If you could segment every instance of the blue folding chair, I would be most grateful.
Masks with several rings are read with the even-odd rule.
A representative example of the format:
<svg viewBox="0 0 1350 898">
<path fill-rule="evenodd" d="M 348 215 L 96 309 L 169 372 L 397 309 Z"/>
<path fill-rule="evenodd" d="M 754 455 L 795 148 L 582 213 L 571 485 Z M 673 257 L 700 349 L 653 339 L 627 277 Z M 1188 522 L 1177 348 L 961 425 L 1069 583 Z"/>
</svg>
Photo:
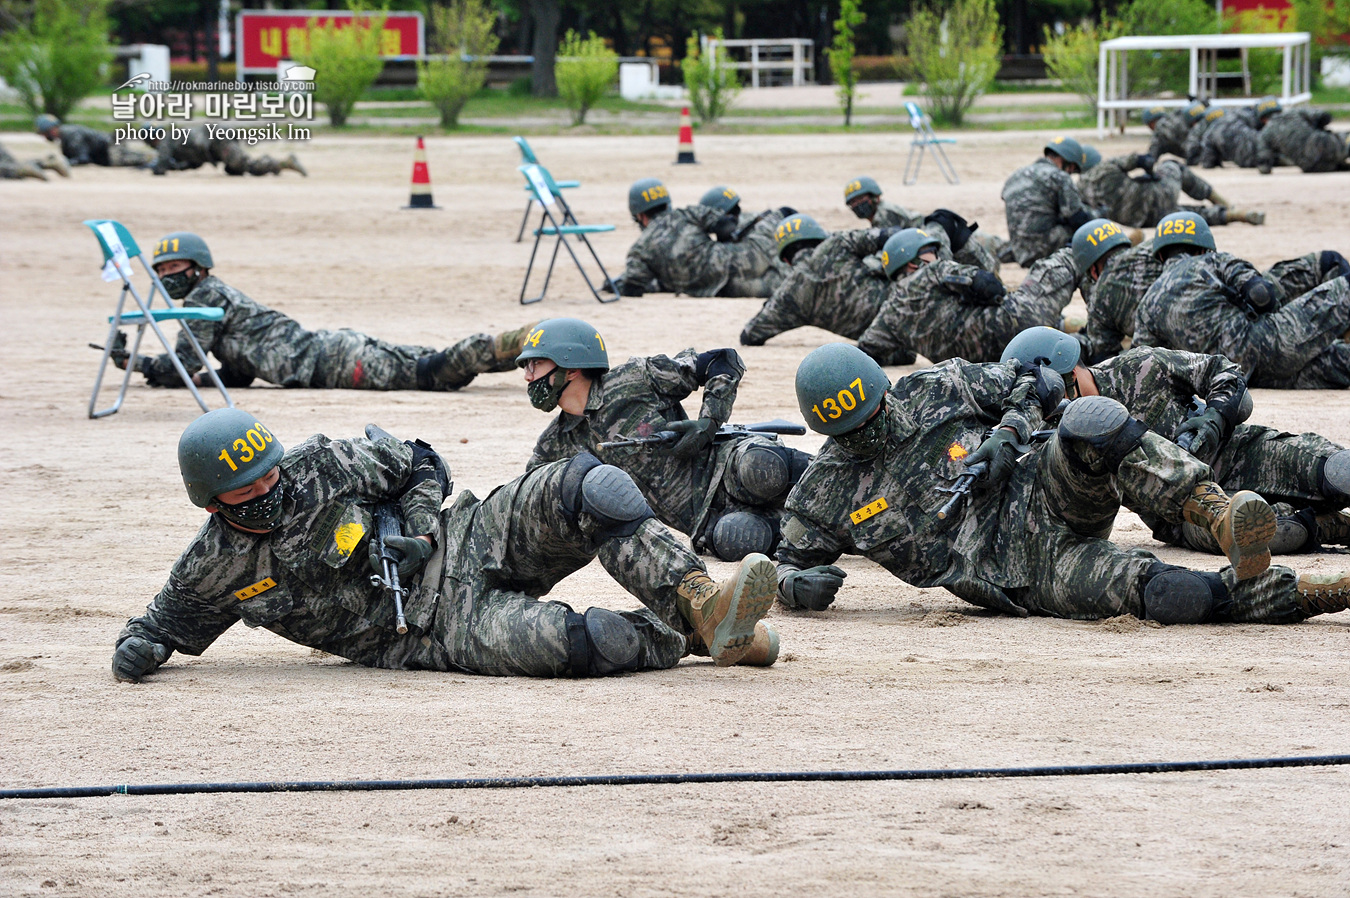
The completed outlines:
<svg viewBox="0 0 1350 898">
<path fill-rule="evenodd" d="M 948 182 L 954 184 L 959 183 L 959 178 L 942 148 L 942 144 L 956 144 L 955 138 L 941 138 L 936 135 L 932 127 L 930 117 L 913 101 L 904 103 L 914 135 L 904 174 L 904 184 L 909 185 L 917 182 L 924 151 L 931 147 L 935 163 Z M 911 163 L 913 170 L 911 177 Z"/>
<path fill-rule="evenodd" d="M 187 323 L 193 321 L 219 321 L 225 313 L 218 308 L 176 307 L 126 227 L 114 220 L 85 220 L 84 224 L 92 230 L 102 250 L 106 272 L 112 272 L 123 281 L 114 315 L 108 317 L 109 329 L 88 410 L 89 418 L 100 418 L 117 412 L 123 404 L 134 365 L 128 362 L 115 404 L 102 410 L 95 409 L 101 384 L 121 326 L 136 326 L 136 335 L 129 351 L 129 358 L 136 359 L 146 328 L 153 330 L 185 385 L 204 413 L 210 410 L 161 327 L 159 322 L 176 321 L 187 336 L 197 356 L 228 407 L 233 407 L 232 399 Z M 143 298 L 133 282 L 132 258 L 139 258 L 151 284 L 148 297 Z M 128 294 L 134 299 L 136 309 L 124 311 Z M 152 308 L 157 295 L 162 297 L 166 308 Z"/>
<path fill-rule="evenodd" d="M 539 226 L 533 232 L 535 240 L 520 296 L 520 304 L 531 304 L 541 301 L 546 293 L 560 248 L 565 247 L 574 261 L 593 296 L 601 303 L 613 302 L 620 298 L 618 289 L 606 271 L 598 255 L 586 235 L 615 231 L 614 225 L 584 225 L 579 223 L 570 208 L 557 192 L 557 186 L 546 169 L 536 164 L 527 164 L 517 167 L 525 178 L 533 202 L 538 202 L 542 210 Z M 556 237 L 542 290 L 539 296 L 527 299 L 526 293 L 540 242 L 545 237 Z M 574 237 L 587 248 L 600 270 L 603 285 L 607 285 L 613 295 L 610 299 L 602 296 L 587 274 L 568 237 Z"/>
<path fill-rule="evenodd" d="M 538 165 L 539 162 L 528 142 L 524 137 L 517 136 L 513 138 L 519 149 L 523 165 Z M 535 201 L 531 188 L 527 184 L 525 189 L 529 195 L 516 242 L 521 242 L 531 209 Z M 553 181 L 558 190 L 576 188 L 580 186 L 580 181 L 573 180 Z"/>
</svg>

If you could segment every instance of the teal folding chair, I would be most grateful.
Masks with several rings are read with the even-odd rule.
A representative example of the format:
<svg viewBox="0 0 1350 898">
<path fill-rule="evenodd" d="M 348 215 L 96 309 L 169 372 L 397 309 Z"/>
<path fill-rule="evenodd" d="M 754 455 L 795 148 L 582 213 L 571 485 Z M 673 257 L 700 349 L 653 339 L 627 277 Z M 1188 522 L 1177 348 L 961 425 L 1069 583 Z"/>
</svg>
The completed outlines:
<svg viewBox="0 0 1350 898">
<path fill-rule="evenodd" d="M 519 149 L 523 165 L 539 165 L 538 160 L 528 142 L 524 137 L 518 136 L 513 138 Z M 525 209 L 516 242 L 521 242 L 533 206 L 535 202 L 533 193 L 527 183 L 525 189 L 528 195 Z M 558 191 L 565 189 L 574 189 L 580 186 L 580 181 L 571 180 L 553 182 Z"/>
<path fill-rule="evenodd" d="M 916 183 L 925 149 L 931 148 L 934 160 L 940 171 L 949 183 L 958 184 L 959 180 L 941 145 L 957 143 L 954 138 L 939 138 L 932 128 L 930 117 L 913 101 L 904 103 L 911 126 L 915 130 L 904 174 L 904 183 L 908 185 Z M 913 167 L 911 176 L 911 163 Z"/>
<path fill-rule="evenodd" d="M 536 164 L 528 164 L 517 167 L 525 178 L 533 202 L 538 202 L 542 210 L 540 224 L 533 232 L 535 239 L 520 296 L 520 304 L 531 304 L 541 301 L 546 293 L 560 248 L 566 247 L 592 294 L 601 303 L 613 302 L 620 298 L 618 289 L 605 270 L 602 262 L 586 235 L 615 231 L 614 225 L 584 225 L 579 223 L 570 208 L 557 192 L 557 186 L 546 169 Z M 526 293 L 540 243 L 544 237 L 556 237 L 541 293 L 536 297 L 526 299 Z M 568 238 L 572 236 L 587 248 L 600 271 L 603 285 L 607 285 L 613 296 L 606 299 L 592 282 Z"/>
<path fill-rule="evenodd" d="M 121 326 L 135 326 L 136 335 L 129 352 L 130 359 L 136 358 L 146 329 L 150 327 L 163 346 L 183 382 L 204 413 L 210 410 L 161 327 L 160 322 L 175 321 L 187 336 L 197 356 L 228 407 L 233 407 L 232 400 L 197 339 L 187 324 L 192 321 L 219 321 L 225 312 L 218 308 L 176 307 L 172 302 L 162 284 L 127 229 L 115 220 L 85 220 L 84 224 L 92 230 L 102 249 L 106 275 L 111 271 L 123 282 L 114 314 L 108 318 L 109 329 L 88 410 L 89 418 L 100 418 L 117 412 L 124 402 L 133 368 L 133 364 L 127 364 L 115 404 L 102 410 L 95 409 L 101 385 Z M 148 297 L 143 298 L 133 282 L 132 258 L 139 258 L 151 284 Z M 128 293 L 133 298 L 137 309 L 125 310 Z M 157 295 L 163 298 L 165 308 L 152 308 Z"/>
</svg>

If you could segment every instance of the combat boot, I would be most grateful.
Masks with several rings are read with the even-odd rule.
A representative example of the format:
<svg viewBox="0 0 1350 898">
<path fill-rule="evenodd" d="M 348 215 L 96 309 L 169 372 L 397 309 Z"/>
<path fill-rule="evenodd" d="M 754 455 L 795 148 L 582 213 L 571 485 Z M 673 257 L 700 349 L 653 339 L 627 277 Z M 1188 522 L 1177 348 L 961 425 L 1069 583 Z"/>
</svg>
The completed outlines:
<svg viewBox="0 0 1350 898">
<path fill-rule="evenodd" d="M 61 177 L 66 178 L 70 177 L 70 169 L 65 157 L 57 154 L 50 154 L 44 159 L 39 161 L 38 164 L 41 168 L 54 171 Z"/>
<path fill-rule="evenodd" d="M 535 322 L 523 327 L 503 332 L 494 337 L 494 358 L 497 363 L 505 365 L 504 371 L 514 367 L 515 360 L 523 348 L 524 340 L 539 322 Z"/>
<path fill-rule="evenodd" d="M 1144 232 L 1138 228 L 1130 227 L 1125 227 L 1124 230 L 1130 241 L 1132 246 L 1137 246 L 1142 243 L 1145 238 Z"/>
<path fill-rule="evenodd" d="M 1239 207 L 1227 207 L 1225 210 L 1225 218 L 1228 223 L 1243 222 L 1254 225 L 1260 225 L 1264 224 L 1265 218 L 1265 213 L 1261 211 L 1244 209 Z"/>
<path fill-rule="evenodd" d="M 22 177 L 44 180 L 48 180 L 45 174 L 36 164 L 29 163 L 25 163 L 18 166 Z"/>
<path fill-rule="evenodd" d="M 1350 572 L 1337 574 L 1306 574 L 1300 577 L 1297 582 L 1298 604 L 1301 611 L 1308 616 L 1326 613 L 1334 613 L 1350 609 Z"/>
<path fill-rule="evenodd" d="M 758 666 L 763 667 L 772 666 L 777 660 L 779 653 L 779 634 L 774 626 L 762 620 L 755 625 L 753 638 L 749 649 L 736 664 L 743 666 Z M 692 634 L 688 639 L 688 647 L 691 654 L 703 656 L 708 656 L 708 651 L 698 634 Z"/>
<path fill-rule="evenodd" d="M 1316 515 L 1316 530 L 1318 542 L 1323 545 L 1350 546 L 1350 513 L 1343 511 Z"/>
<path fill-rule="evenodd" d="M 1228 558 L 1238 580 L 1245 580 L 1257 576 L 1269 567 L 1271 559 L 1269 544 L 1276 532 L 1276 515 L 1264 499 L 1252 491 L 1240 491 L 1229 497 L 1217 483 L 1208 481 L 1198 484 L 1181 509 L 1185 522 L 1209 529 L 1221 550 Z"/>
<path fill-rule="evenodd" d="M 284 160 L 279 163 L 280 170 L 292 170 L 298 172 L 302 177 L 307 177 L 307 171 L 299 161 L 295 154 L 291 154 Z"/>
<path fill-rule="evenodd" d="M 692 570 L 685 575 L 677 589 L 677 608 L 692 627 L 718 667 L 735 665 L 750 652 L 755 642 L 756 625 L 770 608 L 777 594 L 777 576 L 775 564 L 763 554 L 752 553 L 743 560 L 736 574 L 720 583 L 716 582 L 703 570 Z"/>
</svg>

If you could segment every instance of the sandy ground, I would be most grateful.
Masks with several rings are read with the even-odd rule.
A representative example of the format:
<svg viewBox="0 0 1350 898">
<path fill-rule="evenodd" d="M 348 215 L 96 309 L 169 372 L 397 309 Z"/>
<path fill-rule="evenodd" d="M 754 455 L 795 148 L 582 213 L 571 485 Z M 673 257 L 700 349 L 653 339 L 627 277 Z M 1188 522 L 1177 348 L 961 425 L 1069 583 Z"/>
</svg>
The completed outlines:
<svg viewBox="0 0 1350 898">
<path fill-rule="evenodd" d="M 757 301 L 656 296 L 597 306 L 564 265 L 546 303 L 528 311 L 515 303 L 530 245 L 512 243 L 523 205 L 514 147 L 503 138 L 432 140 L 428 149 L 439 212 L 405 212 L 411 141 L 325 137 L 299 151 L 312 176 L 235 180 L 209 169 L 157 178 L 129 170 L 80 169 L 69 181 L 0 183 L 0 307 L 4 311 L 0 468 L 0 786 L 126 783 L 1066 764 L 1339 753 L 1350 747 L 1350 613 L 1290 626 L 1145 627 L 1132 620 L 1094 623 L 991 617 L 939 591 L 914 590 L 858 558 L 833 610 L 804 616 L 774 610 L 785 653 L 774 669 L 720 669 L 692 660 L 668 672 L 594 681 L 544 682 L 366 670 L 239 626 L 198 659 L 177 657 L 142 686 L 115 684 L 108 671 L 112 643 L 123 620 L 141 611 L 202 519 L 184 496 L 174 460 L 177 437 L 196 412 L 188 396 L 133 385 L 125 410 L 105 421 L 85 419 L 89 390 L 115 289 L 99 280 L 97 245 L 80 220 L 116 216 L 146 245 L 172 229 L 203 234 L 226 281 L 312 327 L 353 327 L 390 339 L 435 345 L 546 315 L 581 315 L 602 330 L 613 358 L 731 344 Z M 929 783 L 697 786 L 322 795 L 130 797 L 0 803 L 0 895 L 727 895 L 1344 895 L 1350 892 L 1350 772 L 1336 769 Z M 1041 134 L 965 134 L 952 156 L 963 183 L 900 186 L 907 135 L 698 139 L 699 166 L 673 167 L 675 138 L 538 138 L 534 147 L 558 176 L 583 180 L 572 198 L 583 220 L 618 225 L 595 242 L 613 272 L 636 233 L 624 213 L 627 184 L 655 174 L 686 204 L 715 182 L 735 185 L 750 209 L 788 203 L 837 228 L 854 224 L 840 197 L 846 179 L 869 172 L 907 207 L 949 206 L 1005 234 L 999 188 L 1008 172 L 1039 154 Z M 481 493 L 520 472 L 547 417 L 529 407 L 518 375 L 485 376 L 461 394 L 319 392 L 256 388 L 235 394 L 290 446 L 315 432 L 355 436 L 368 421 L 431 441 L 449 458 L 458 486 Z M 1224 195 L 1268 210 L 1269 225 L 1220 229 L 1219 245 L 1263 265 L 1313 249 L 1344 245 L 1350 176 L 1227 170 L 1212 178 Z M 802 329 L 750 350 L 735 420 L 797 417 L 791 385 L 796 362 L 827 335 Z M 1256 421 L 1350 442 L 1350 397 L 1343 393 L 1257 393 Z M 633 603 L 593 564 L 554 591 L 575 605 Z M 1119 541 L 1155 548 L 1136 517 L 1121 516 Z M 1298 569 L 1339 570 L 1344 555 L 1295 558 Z M 1218 569 L 1217 559 L 1157 548 L 1166 560 Z M 33 137 L 5 136 L 19 158 L 46 148 Z M 1140 134 L 1103 150 L 1142 146 Z"/>
</svg>

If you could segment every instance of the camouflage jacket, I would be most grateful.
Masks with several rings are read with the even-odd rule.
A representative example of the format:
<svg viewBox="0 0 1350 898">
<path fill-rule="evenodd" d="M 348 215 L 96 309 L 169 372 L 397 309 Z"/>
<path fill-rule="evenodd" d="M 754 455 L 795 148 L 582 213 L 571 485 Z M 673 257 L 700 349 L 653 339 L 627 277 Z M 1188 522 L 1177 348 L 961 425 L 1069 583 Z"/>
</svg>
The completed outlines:
<svg viewBox="0 0 1350 898">
<path fill-rule="evenodd" d="M 763 273 L 773 262 L 772 232 L 777 222 L 765 229 L 762 222 L 741 243 L 717 243 L 710 233 L 723 214 L 712 207 L 697 205 L 667 211 L 648 224 L 636 242 L 628 251 L 624 280 L 648 289 L 655 283 L 659 291 L 705 297 L 716 296 L 732 277 L 750 278 Z"/>
<path fill-rule="evenodd" d="M 1130 177 L 1129 172 L 1140 167 L 1139 155 L 1131 154 L 1103 161 L 1080 178 L 1080 185 L 1084 201 L 1102 216 L 1132 227 L 1151 228 L 1163 217 L 1177 211 L 1179 194 L 1183 192 L 1192 199 L 1207 200 L 1212 190 L 1209 184 L 1192 173 L 1190 168 L 1173 160 L 1165 160 L 1156 164 L 1153 176 L 1145 174 L 1135 178 Z"/>
<path fill-rule="evenodd" d="M 870 222 L 873 228 L 916 228 L 923 227 L 923 215 L 912 211 L 883 199 L 879 199 L 877 211 Z"/>
<path fill-rule="evenodd" d="M 62 153 L 72 165 L 94 164 L 102 166 L 111 165 L 109 152 L 112 140 L 109 134 L 91 129 L 85 126 L 64 124 L 60 126 L 59 136 Z"/>
<path fill-rule="evenodd" d="M 177 170 L 197 169 L 208 163 L 215 164 L 222 160 L 203 126 L 195 126 L 183 129 L 186 133 L 179 137 L 166 136 L 158 142 L 153 170 L 156 174 Z"/>
<path fill-rule="evenodd" d="M 773 336 L 795 328 L 809 325 L 819 327 L 855 340 L 874 318 L 890 288 L 890 283 L 876 255 L 884 244 L 880 228 L 836 232 L 815 247 L 801 250 L 793 260 L 788 276 L 742 331 L 740 339 L 744 345 L 760 345 Z"/>
<path fill-rule="evenodd" d="M 1198 396 L 1209 405 L 1222 408 L 1237 404 L 1247 387 L 1241 370 L 1235 363 L 1222 356 L 1139 346 L 1089 368 L 1100 395 L 1117 400 L 1127 408 L 1132 416 L 1166 439 L 1173 440 L 1180 425 L 1186 419 L 1193 396 Z"/>
<path fill-rule="evenodd" d="M 1228 113 L 1213 122 L 1203 136 L 1200 162 L 1205 167 L 1215 167 L 1229 160 L 1240 167 L 1254 167 L 1258 165 L 1259 147 L 1259 129 L 1253 115 L 1246 110 L 1237 110 Z"/>
<path fill-rule="evenodd" d="M 1043 246 L 1045 235 L 1058 226 L 1065 225 L 1070 218 L 1086 210 L 1072 177 L 1043 156 L 1034 162 L 1015 171 L 1006 181 L 1002 191 L 1010 240 L 1019 263 L 1024 265 L 1043 257 L 1056 248 Z"/>
<path fill-rule="evenodd" d="M 1226 115 L 1225 109 L 1219 107 L 1215 107 L 1208 110 L 1206 115 L 1194 124 L 1187 135 L 1185 146 L 1185 160 L 1187 165 L 1191 166 L 1200 165 L 1204 154 L 1204 144 L 1205 136 L 1211 127 Z"/>
<path fill-rule="evenodd" d="M 960 288 L 962 280 L 966 285 L 980 270 L 954 261 L 937 260 L 896 282 L 878 314 L 858 343 L 871 355 L 886 355 L 897 341 L 906 344 L 934 363 L 956 358 L 974 362 L 998 360 L 1008 341 L 1023 329 L 1037 325 L 1056 326 L 1080 279 L 1070 248 L 1065 248 L 1034 264 L 1021 285 L 992 306 L 979 305 L 965 298 Z"/>
<path fill-rule="evenodd" d="M 1166 153 L 1185 159 L 1186 155 L 1185 142 L 1192 127 L 1185 109 L 1179 109 L 1167 113 L 1157 123 L 1147 152 L 1157 161 Z"/>
<path fill-rule="evenodd" d="M 1324 172 L 1336 170 L 1347 158 L 1347 145 L 1345 137 L 1325 130 L 1325 123 L 1328 118 L 1324 112 L 1311 108 L 1298 108 L 1272 115 L 1260 133 L 1260 162 L 1273 167 L 1285 160 L 1307 172 Z"/>
<path fill-rule="evenodd" d="M 319 434 L 287 452 L 280 465 L 284 515 L 279 528 L 266 534 L 245 533 L 213 514 L 174 565 L 167 582 L 142 615 L 127 622 L 117 642 L 136 635 L 189 655 L 199 655 L 237 621 L 266 629 L 289 640 L 373 667 L 436 667 L 423 637 L 430 627 L 439 588 L 439 574 L 431 564 L 407 586 L 410 632 L 402 637 L 395 632 L 392 602 L 386 590 L 371 583 L 367 560 L 375 504 L 383 500 L 396 501 L 402 513 L 404 534 L 432 534 L 444 546 L 448 518 L 438 521 L 443 489 L 435 479 L 418 477 L 410 448 L 396 440 L 331 440 Z M 461 516 L 460 530 L 467 526 L 472 516 Z"/>
<path fill-rule="evenodd" d="M 689 458 L 678 458 L 656 445 L 600 450 L 599 443 L 654 435 L 669 421 L 684 420 L 688 417 L 680 402 L 701 387 L 703 394 L 699 418 L 710 418 L 720 426 L 729 420 L 744 366 L 738 354 L 729 349 L 717 351 L 736 373 L 708 374 L 707 360 L 713 353 L 698 354 L 690 348 L 672 358 L 662 355 L 632 358 L 610 370 L 592 384 L 583 415 L 577 416 L 561 411 L 540 435 L 526 469 L 587 451 L 627 472 L 643 493 L 659 520 L 691 537 L 700 533 L 733 443 L 715 443 L 702 454 Z"/>
<path fill-rule="evenodd" d="M 1092 364 L 1120 353 L 1124 339 L 1134 336 L 1135 316 L 1139 301 L 1163 270 L 1163 265 L 1153 254 L 1153 240 L 1149 239 L 1134 247 L 1128 247 L 1113 253 L 1095 284 L 1085 278 L 1080 286 L 1087 304 L 1087 321 L 1083 329 L 1075 335 L 1082 346 L 1082 355 L 1085 363 Z"/>
<path fill-rule="evenodd" d="M 945 587 L 962 598 L 980 605 L 990 605 L 989 583 L 1011 588 L 1027 583 L 1029 565 L 1021 546 L 1038 453 L 1027 454 L 1009 483 L 997 488 L 973 491 L 956 518 L 940 522 L 936 514 L 950 496 L 937 488 L 950 485 L 966 468 L 960 458 L 977 448 L 991 430 L 1002 425 L 1015 429 L 1021 442 L 1027 442 L 1042 420 L 1030 373 L 1022 376 L 1012 363 L 979 365 L 955 360 L 899 378 L 885 398 L 890 432 L 885 446 L 875 458 L 859 459 L 841 450 L 833 440 L 827 440 L 789 496 L 778 557 L 780 578 L 792 571 L 832 563 L 844 553 L 863 555 L 910 584 L 920 587 Z"/>
</svg>

